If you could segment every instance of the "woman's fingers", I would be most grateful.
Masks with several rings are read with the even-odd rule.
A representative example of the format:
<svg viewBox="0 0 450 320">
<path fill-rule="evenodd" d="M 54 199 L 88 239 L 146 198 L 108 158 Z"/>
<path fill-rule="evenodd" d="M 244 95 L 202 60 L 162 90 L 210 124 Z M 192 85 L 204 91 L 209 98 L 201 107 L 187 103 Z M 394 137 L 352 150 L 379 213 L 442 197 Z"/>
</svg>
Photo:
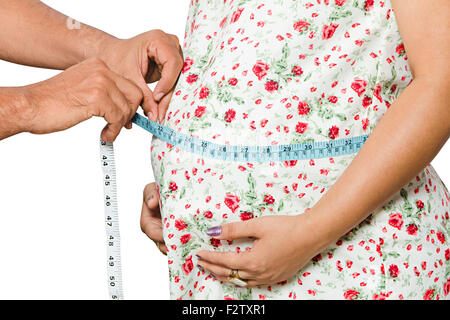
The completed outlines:
<svg viewBox="0 0 450 320">
<path fill-rule="evenodd" d="M 213 227 L 207 230 L 206 234 L 217 239 L 226 240 L 231 240 L 250 237 L 257 237 L 259 233 L 258 227 L 260 218 L 257 218 L 249 220 L 240 222 L 234 222 L 225 224 L 218 226 Z"/>
<path fill-rule="evenodd" d="M 235 284 L 229 279 L 232 269 L 219 265 L 214 264 L 203 260 L 198 260 L 198 266 L 209 272 L 215 276 L 218 280 L 232 284 Z M 236 269 L 238 273 L 239 278 L 243 280 L 247 283 L 245 287 L 249 288 L 258 286 L 269 285 L 268 281 L 265 279 L 259 279 L 258 275 L 252 272 L 248 271 L 244 269 Z"/>
<path fill-rule="evenodd" d="M 222 277 L 226 279 L 230 276 L 232 269 L 219 265 L 213 264 L 203 260 L 199 260 L 198 262 L 198 266 L 199 266 L 215 275 L 217 277 Z M 252 275 L 248 272 L 244 270 L 238 270 L 240 278 L 245 279 L 251 279 Z"/>
<path fill-rule="evenodd" d="M 202 250 L 197 253 L 201 260 L 211 263 L 211 264 L 220 265 L 229 269 L 234 269 L 251 270 L 254 263 L 251 259 L 251 255 L 249 251 L 239 253 L 233 252 L 226 252 L 210 251 Z"/>
</svg>

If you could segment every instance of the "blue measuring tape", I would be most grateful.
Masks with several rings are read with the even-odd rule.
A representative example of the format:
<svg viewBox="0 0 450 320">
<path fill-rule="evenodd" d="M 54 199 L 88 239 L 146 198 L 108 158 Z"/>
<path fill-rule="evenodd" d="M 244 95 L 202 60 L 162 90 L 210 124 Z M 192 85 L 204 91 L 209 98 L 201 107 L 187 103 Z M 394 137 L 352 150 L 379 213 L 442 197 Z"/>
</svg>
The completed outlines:
<svg viewBox="0 0 450 320">
<path fill-rule="evenodd" d="M 198 155 L 205 157 L 227 161 L 254 162 L 289 161 L 332 157 L 354 153 L 358 152 L 367 139 L 369 135 L 365 135 L 328 141 L 306 143 L 282 145 L 270 146 L 261 146 L 221 145 L 184 134 L 152 121 L 137 113 L 133 117 L 132 122 L 169 144 Z"/>
</svg>

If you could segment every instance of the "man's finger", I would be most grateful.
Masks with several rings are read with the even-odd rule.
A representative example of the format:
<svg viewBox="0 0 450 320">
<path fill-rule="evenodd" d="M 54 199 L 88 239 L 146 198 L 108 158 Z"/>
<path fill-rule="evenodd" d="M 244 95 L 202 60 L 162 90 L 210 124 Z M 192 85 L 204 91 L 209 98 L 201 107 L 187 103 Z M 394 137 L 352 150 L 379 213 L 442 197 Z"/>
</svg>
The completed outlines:
<svg viewBox="0 0 450 320">
<path fill-rule="evenodd" d="M 103 100 L 104 105 L 99 108 L 104 109 L 102 110 L 100 116 L 103 116 L 108 123 L 102 131 L 101 136 L 104 142 L 110 142 L 114 141 L 120 132 L 126 121 L 122 109 L 112 100 L 109 94 Z M 123 100 L 122 103 L 126 103 L 126 99 L 125 102 Z"/>
<path fill-rule="evenodd" d="M 141 77 L 137 82 L 139 86 L 143 92 L 142 108 L 149 119 L 156 122 L 158 118 L 158 105 L 154 98 L 153 93 L 148 86 L 144 79 Z"/>
<path fill-rule="evenodd" d="M 158 105 L 158 116 L 160 124 L 163 124 L 164 122 L 166 113 L 173 94 L 173 90 L 172 90 L 161 99 Z"/>
<path fill-rule="evenodd" d="M 173 89 L 183 66 L 183 62 L 181 57 L 178 53 L 178 50 L 173 48 L 168 47 L 166 48 L 161 48 L 158 52 L 160 56 L 155 57 L 155 61 L 159 66 L 161 70 L 161 78 L 158 82 L 155 88 L 154 92 L 154 96 L 156 101 L 160 101 L 163 97 Z M 173 56 L 178 56 L 178 58 L 174 59 Z"/>
</svg>

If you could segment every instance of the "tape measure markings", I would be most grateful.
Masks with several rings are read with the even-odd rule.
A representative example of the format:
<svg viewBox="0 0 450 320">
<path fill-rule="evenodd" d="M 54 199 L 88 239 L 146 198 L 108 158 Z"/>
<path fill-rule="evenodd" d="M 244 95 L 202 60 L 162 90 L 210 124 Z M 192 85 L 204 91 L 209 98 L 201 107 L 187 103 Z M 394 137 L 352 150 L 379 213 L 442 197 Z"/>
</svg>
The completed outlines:
<svg viewBox="0 0 450 320">
<path fill-rule="evenodd" d="M 114 300 L 123 299 L 122 278 L 121 263 L 120 242 L 119 219 L 117 197 L 116 171 L 115 166 L 114 152 L 113 143 L 109 143 L 103 142 L 100 138 L 100 151 L 101 163 L 103 171 L 104 206 L 106 234 L 107 258 L 107 267 L 108 283 L 109 297 Z"/>
<path fill-rule="evenodd" d="M 132 121 L 139 126 L 164 141 L 172 145 L 201 156 L 226 161 L 266 162 L 273 161 L 279 161 L 302 160 L 318 158 L 323 158 L 355 153 L 359 150 L 367 139 L 368 135 L 359 136 L 328 141 L 284 145 L 266 146 L 251 146 L 221 145 L 184 134 L 150 120 L 139 114 L 135 114 Z"/>
</svg>

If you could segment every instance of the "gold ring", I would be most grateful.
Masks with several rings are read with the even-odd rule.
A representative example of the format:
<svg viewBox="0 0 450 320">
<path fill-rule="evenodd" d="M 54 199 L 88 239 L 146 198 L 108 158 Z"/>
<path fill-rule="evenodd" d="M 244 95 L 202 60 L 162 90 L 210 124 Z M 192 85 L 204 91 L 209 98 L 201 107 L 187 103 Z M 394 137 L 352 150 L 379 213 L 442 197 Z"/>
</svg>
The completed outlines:
<svg viewBox="0 0 450 320">
<path fill-rule="evenodd" d="M 247 285 L 247 281 L 244 279 L 243 279 L 240 277 L 237 269 L 232 269 L 229 276 L 228 275 L 228 280 L 232 283 L 238 286 L 242 287 L 246 287 Z"/>
</svg>

